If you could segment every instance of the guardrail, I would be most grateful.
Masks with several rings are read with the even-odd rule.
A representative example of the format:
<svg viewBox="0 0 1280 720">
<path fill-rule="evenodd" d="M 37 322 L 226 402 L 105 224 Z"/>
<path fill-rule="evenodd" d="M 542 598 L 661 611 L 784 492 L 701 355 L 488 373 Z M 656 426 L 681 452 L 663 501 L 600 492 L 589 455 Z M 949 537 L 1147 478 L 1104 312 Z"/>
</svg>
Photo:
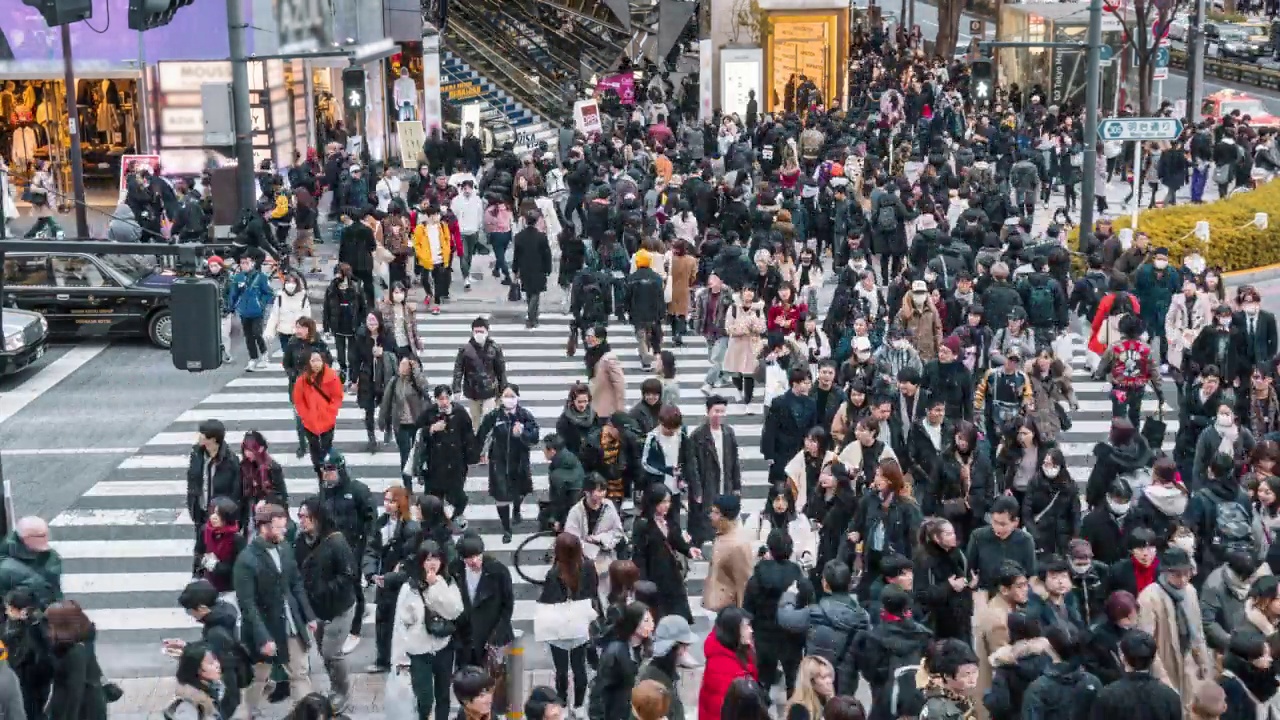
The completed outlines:
<svg viewBox="0 0 1280 720">
<path fill-rule="evenodd" d="M 1205 75 L 1241 84 L 1267 89 L 1280 90 L 1280 70 L 1255 64 L 1207 57 L 1203 59 Z M 1185 50 L 1170 49 L 1170 66 L 1185 69 L 1187 57 Z"/>
</svg>

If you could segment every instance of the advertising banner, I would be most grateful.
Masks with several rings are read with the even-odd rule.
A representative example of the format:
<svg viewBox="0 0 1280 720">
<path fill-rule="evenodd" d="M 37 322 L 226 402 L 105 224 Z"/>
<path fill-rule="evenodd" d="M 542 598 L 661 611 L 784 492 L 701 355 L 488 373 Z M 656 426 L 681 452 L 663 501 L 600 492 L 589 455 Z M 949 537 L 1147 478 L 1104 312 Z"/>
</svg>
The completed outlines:
<svg viewBox="0 0 1280 720">
<path fill-rule="evenodd" d="M 601 95 L 605 90 L 612 89 L 618 94 L 622 105 L 635 105 L 635 96 L 634 77 L 630 72 L 602 77 L 597 83 L 596 92 Z"/>
<path fill-rule="evenodd" d="M 403 168 L 416 169 L 421 165 L 425 142 L 425 135 L 422 122 L 415 120 L 413 121 L 400 121 L 396 122 L 398 144 Z"/>
<path fill-rule="evenodd" d="M 119 184 L 119 194 L 120 202 L 123 202 L 126 194 L 126 185 L 127 177 L 140 165 L 149 165 L 153 175 L 158 175 L 161 164 L 159 155 L 142 155 L 126 154 L 121 156 Z"/>
<path fill-rule="evenodd" d="M 576 128 L 585 135 L 590 136 L 594 133 L 602 133 L 602 125 L 596 100 L 582 100 L 575 103 L 574 114 Z"/>
</svg>

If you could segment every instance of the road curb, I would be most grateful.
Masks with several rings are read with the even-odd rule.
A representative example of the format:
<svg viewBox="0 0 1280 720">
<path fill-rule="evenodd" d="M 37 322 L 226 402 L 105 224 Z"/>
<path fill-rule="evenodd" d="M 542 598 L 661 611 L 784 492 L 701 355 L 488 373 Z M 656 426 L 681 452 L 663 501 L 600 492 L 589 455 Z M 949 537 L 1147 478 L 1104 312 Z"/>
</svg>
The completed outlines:
<svg viewBox="0 0 1280 720">
<path fill-rule="evenodd" d="M 1251 269 L 1224 273 L 1224 279 L 1232 286 L 1240 286 L 1280 279 L 1280 263 Z"/>
</svg>

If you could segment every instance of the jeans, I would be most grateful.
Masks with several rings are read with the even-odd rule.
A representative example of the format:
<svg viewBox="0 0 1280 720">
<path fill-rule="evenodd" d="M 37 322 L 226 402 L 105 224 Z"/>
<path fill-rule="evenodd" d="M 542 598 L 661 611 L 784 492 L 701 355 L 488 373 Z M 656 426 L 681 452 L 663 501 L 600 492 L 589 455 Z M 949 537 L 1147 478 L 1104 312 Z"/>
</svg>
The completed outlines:
<svg viewBox="0 0 1280 720">
<path fill-rule="evenodd" d="M 287 335 L 282 333 L 278 333 L 277 337 L 280 347 L 282 354 L 286 351 L 289 343 L 293 337 L 292 335 Z"/>
<path fill-rule="evenodd" d="M 227 314 L 222 317 L 221 322 L 221 334 L 223 353 L 230 358 L 231 342 L 231 333 L 234 320 L 237 317 L 233 314 Z"/>
<path fill-rule="evenodd" d="M 584 703 L 587 686 L 586 659 L 586 644 L 567 650 L 552 646 L 551 653 L 555 669 L 555 687 L 559 696 L 567 699 L 569 669 L 572 667 L 574 683 L 574 700 L 573 707 L 581 707 Z"/>
<path fill-rule="evenodd" d="M 263 337 L 264 318 L 260 317 L 253 318 L 242 316 L 240 318 L 246 346 L 250 359 L 256 361 L 261 355 L 265 355 L 267 351 L 266 343 Z"/>
<path fill-rule="evenodd" d="M 400 462 L 400 467 L 403 468 L 409 458 L 416 432 L 416 428 L 411 424 L 398 426 L 395 433 L 395 441 L 399 452 Z M 402 482 L 405 488 L 412 492 L 412 477 L 402 472 Z"/>
<path fill-rule="evenodd" d="M 297 636 L 288 638 L 288 662 L 283 666 L 288 677 L 291 701 L 295 704 L 311 692 L 311 684 L 308 673 L 308 649 Z M 251 711 L 260 711 L 264 706 L 265 686 L 276 664 L 264 662 L 255 664 L 253 670 L 254 679 L 245 696 L 245 703 Z"/>
<path fill-rule="evenodd" d="M 541 293 L 526 293 L 527 320 L 525 321 L 529 324 L 537 324 L 540 312 L 540 303 Z"/>
<path fill-rule="evenodd" d="M 350 693 L 350 680 L 347 665 L 342 650 L 353 620 L 359 608 L 358 602 L 331 620 L 319 620 L 316 635 L 317 644 L 329 679 L 331 691 L 347 697 Z"/>
<path fill-rule="evenodd" d="M 451 683 L 454 661 L 454 651 L 451 645 L 433 654 L 409 655 L 411 684 L 417 702 L 419 719 L 425 720 L 431 717 L 433 706 L 435 711 L 435 720 L 450 720 Z"/>
<path fill-rule="evenodd" d="M 354 355 L 354 345 L 351 341 L 354 337 L 335 333 L 334 338 L 335 345 L 334 350 L 335 359 L 337 362 L 345 380 L 348 368 L 355 369 L 356 364 L 350 356 L 349 351 Z"/>
<path fill-rule="evenodd" d="M 725 355 L 727 351 L 728 341 L 728 337 L 720 337 L 710 346 L 709 355 L 709 361 L 711 365 L 704 379 L 704 383 L 714 388 L 723 384 L 724 376 L 722 368 Z"/>
<path fill-rule="evenodd" d="M 512 241 L 512 233 L 508 231 L 491 233 L 487 234 L 495 256 L 495 264 L 493 273 L 496 278 L 499 273 L 510 282 L 511 276 L 511 272 L 506 259 L 506 252 Z"/>
<path fill-rule="evenodd" d="M 1196 166 L 1192 169 L 1190 194 L 1192 203 L 1198 203 L 1202 201 L 1204 189 L 1208 176 L 1207 162 L 1197 161 Z"/>
<path fill-rule="evenodd" d="M 1128 390 L 1113 387 L 1111 394 L 1113 417 L 1127 417 L 1135 428 L 1140 428 L 1140 415 L 1145 389 L 1141 388 Z"/>
<path fill-rule="evenodd" d="M 470 281 L 472 264 L 476 249 L 479 244 L 479 233 L 462 233 L 463 251 L 460 261 L 460 268 L 465 283 Z"/>
<path fill-rule="evenodd" d="M 320 467 L 324 462 L 333 444 L 334 430 L 330 430 L 320 435 L 316 435 L 309 431 L 304 429 L 304 436 L 313 466 L 318 475 L 320 471 Z"/>
</svg>

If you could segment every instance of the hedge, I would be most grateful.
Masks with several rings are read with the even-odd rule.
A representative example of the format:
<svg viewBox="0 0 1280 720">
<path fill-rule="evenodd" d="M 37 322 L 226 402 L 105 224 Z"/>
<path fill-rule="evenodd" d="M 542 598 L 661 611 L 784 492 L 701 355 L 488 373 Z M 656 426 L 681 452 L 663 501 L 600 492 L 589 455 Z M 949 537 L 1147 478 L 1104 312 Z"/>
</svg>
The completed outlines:
<svg viewBox="0 0 1280 720">
<path fill-rule="evenodd" d="M 1168 247 L 1173 264 L 1180 264 L 1183 256 L 1195 249 L 1203 255 L 1209 266 L 1219 266 L 1225 271 L 1245 270 L 1280 263 L 1280 179 L 1267 183 L 1254 190 L 1233 195 L 1226 199 L 1199 205 L 1187 203 L 1174 206 L 1140 211 L 1138 229 L 1148 235 L 1153 247 Z M 1193 233 L 1196 221 L 1207 220 L 1211 226 L 1209 243 L 1200 242 Z M 1112 216 L 1112 226 L 1117 230 L 1130 227 L 1130 214 Z M 1259 231 L 1252 223 L 1257 212 L 1268 213 L 1268 229 Z M 1076 247 L 1079 232 L 1073 230 L 1071 244 Z"/>
</svg>

